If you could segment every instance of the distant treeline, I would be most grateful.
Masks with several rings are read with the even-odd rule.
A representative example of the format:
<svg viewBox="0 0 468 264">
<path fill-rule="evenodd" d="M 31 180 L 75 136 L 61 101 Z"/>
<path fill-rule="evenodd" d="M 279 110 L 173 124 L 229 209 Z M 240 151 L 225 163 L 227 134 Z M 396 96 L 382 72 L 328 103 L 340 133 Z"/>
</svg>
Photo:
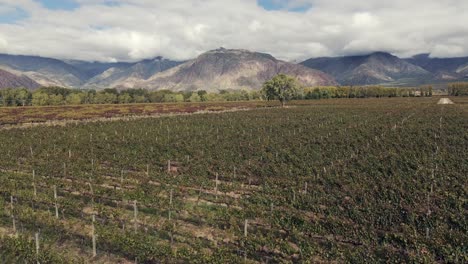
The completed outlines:
<svg viewBox="0 0 468 264">
<path fill-rule="evenodd" d="M 365 86 L 361 87 L 355 86 L 340 86 L 336 87 L 329 87 L 307 88 L 304 89 L 303 99 L 316 99 L 339 98 L 368 98 L 391 97 L 415 97 L 417 96 L 428 97 L 432 96 L 433 92 L 432 86 L 422 86 L 418 88 L 393 88 L 378 86 Z"/>
<path fill-rule="evenodd" d="M 216 101 L 237 101 L 264 100 L 265 96 L 259 91 L 235 90 L 223 90 L 217 93 L 211 93 L 201 90 L 202 91 L 173 92 L 168 90 L 152 91 L 141 89 L 130 89 L 124 90 L 110 89 L 106 89 L 98 91 L 92 90 L 87 90 L 71 89 L 59 87 L 45 87 L 32 91 L 22 88 L 16 89 L 6 89 L 0 90 L 0 106 L 35 106 L 58 105 L 101 104 L 151 103 L 170 102 L 193 102 Z M 301 89 L 295 98 L 299 100 L 337 98 L 358 98 L 381 97 L 403 97 L 426 96 L 432 96 L 432 87 L 428 86 L 417 88 L 389 88 L 378 86 L 366 86 L 364 87 L 327 87 L 305 88 Z"/>
<path fill-rule="evenodd" d="M 448 85 L 448 92 L 450 96 L 468 96 L 468 84 L 467 82 L 464 82 L 460 83 L 453 83 Z"/>
</svg>

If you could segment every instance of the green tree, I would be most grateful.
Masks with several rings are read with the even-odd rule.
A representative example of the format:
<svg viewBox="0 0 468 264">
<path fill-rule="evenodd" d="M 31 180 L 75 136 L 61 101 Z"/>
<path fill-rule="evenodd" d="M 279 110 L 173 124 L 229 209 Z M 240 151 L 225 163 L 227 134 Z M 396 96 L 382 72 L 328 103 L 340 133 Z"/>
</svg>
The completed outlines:
<svg viewBox="0 0 468 264">
<path fill-rule="evenodd" d="M 66 103 L 70 105 L 78 105 L 83 103 L 85 96 L 85 94 L 81 92 L 70 93 L 66 98 Z"/>
<path fill-rule="evenodd" d="M 44 106 L 49 104 L 49 96 L 47 93 L 39 91 L 37 91 L 33 93 L 32 98 L 32 105 L 35 106 Z"/>
<path fill-rule="evenodd" d="M 279 74 L 268 81 L 264 83 L 262 90 L 268 100 L 272 100 L 276 99 L 280 101 L 283 108 L 286 102 L 294 98 L 298 94 L 299 86 L 295 78 L 284 74 Z"/>
<path fill-rule="evenodd" d="M 121 104 L 126 104 L 132 102 L 133 99 L 132 98 L 130 94 L 126 93 L 121 93 L 118 97 L 118 102 Z"/>
<path fill-rule="evenodd" d="M 200 102 L 201 100 L 200 95 L 199 97 L 198 93 L 192 93 L 192 94 L 188 99 L 189 102 Z"/>
<path fill-rule="evenodd" d="M 183 102 L 184 100 L 184 96 L 181 94 L 165 94 L 164 97 L 164 102 Z"/>
<path fill-rule="evenodd" d="M 197 91 L 198 96 L 200 97 L 201 101 L 207 101 L 207 91 L 203 90 L 198 90 L 200 91 Z"/>
</svg>

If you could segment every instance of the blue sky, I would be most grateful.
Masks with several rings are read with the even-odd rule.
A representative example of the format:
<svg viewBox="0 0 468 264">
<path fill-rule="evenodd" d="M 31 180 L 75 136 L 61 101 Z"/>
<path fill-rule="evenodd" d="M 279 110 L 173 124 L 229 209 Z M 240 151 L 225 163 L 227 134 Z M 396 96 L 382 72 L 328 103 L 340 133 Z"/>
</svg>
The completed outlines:
<svg viewBox="0 0 468 264">
<path fill-rule="evenodd" d="M 40 0 L 37 2 L 41 2 L 43 6 L 44 6 L 49 9 L 56 10 L 72 10 L 80 6 L 79 5 L 79 4 L 72 0 Z"/>
<path fill-rule="evenodd" d="M 307 5 L 293 6 L 289 5 L 290 1 L 286 0 L 257 0 L 258 5 L 269 11 L 273 11 L 278 10 L 296 12 L 303 12 L 307 11 L 311 7 Z M 44 7 L 50 10 L 66 10 L 71 11 L 81 6 L 74 0 L 34 0 L 39 3 Z M 15 23 L 24 19 L 29 16 L 27 12 L 19 8 L 14 9 L 16 10 L 10 10 L 1 14 L 0 17 L 0 23 Z M 111 5 L 113 1 L 109 0 L 108 2 L 103 2 L 106 4 Z M 2 5 L 0 1 L 0 8 Z"/>
<path fill-rule="evenodd" d="M 79 4 L 72 0 L 36 0 L 42 3 L 46 7 L 50 9 L 54 9 L 71 10 L 75 8 L 79 7 Z M 279 10 L 288 9 L 288 0 L 257 0 L 258 4 L 263 7 L 267 10 Z M 306 11 L 309 7 L 306 5 L 303 6 L 295 7 L 288 10 L 292 11 Z"/>
<path fill-rule="evenodd" d="M 5 11 L 5 12 L 0 14 L 0 23 L 13 23 L 21 20 L 28 17 L 28 13 L 23 10 L 19 8 L 15 8 L 12 10 Z"/>
<path fill-rule="evenodd" d="M 303 12 L 307 11 L 310 7 L 309 5 L 301 5 L 297 6 L 289 7 L 289 1 L 285 0 L 257 0 L 258 4 L 263 7 L 267 10 L 286 10 L 296 12 Z"/>
</svg>

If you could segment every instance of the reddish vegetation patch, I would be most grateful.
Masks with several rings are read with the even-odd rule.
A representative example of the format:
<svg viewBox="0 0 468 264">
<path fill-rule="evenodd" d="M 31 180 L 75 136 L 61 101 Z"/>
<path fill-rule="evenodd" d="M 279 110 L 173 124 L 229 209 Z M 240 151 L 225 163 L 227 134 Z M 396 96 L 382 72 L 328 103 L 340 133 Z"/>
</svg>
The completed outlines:
<svg viewBox="0 0 468 264">
<path fill-rule="evenodd" d="M 91 105 L 69 106 L 24 107 L 6 107 L 0 108 L 0 125 L 6 125 L 28 123 L 37 123 L 58 120 L 80 120 L 96 118 L 106 118 L 128 116 L 155 115 L 159 114 L 180 113 L 193 113 L 203 111 L 222 111 L 236 109 L 240 109 L 264 107 L 273 105 L 274 103 L 269 104 L 265 102 L 210 102 L 206 103 L 181 103 L 163 104 L 159 103 L 151 104 L 136 104 L 114 105 Z"/>
</svg>

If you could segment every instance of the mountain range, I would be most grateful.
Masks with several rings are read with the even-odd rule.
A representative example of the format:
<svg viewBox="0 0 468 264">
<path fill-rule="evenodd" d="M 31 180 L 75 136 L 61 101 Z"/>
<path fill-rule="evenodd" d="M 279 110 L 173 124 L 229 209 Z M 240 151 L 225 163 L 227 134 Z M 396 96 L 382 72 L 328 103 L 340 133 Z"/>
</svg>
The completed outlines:
<svg viewBox="0 0 468 264">
<path fill-rule="evenodd" d="M 427 54 L 417 55 L 411 58 L 402 59 L 388 53 L 382 52 L 377 52 L 359 56 L 333 57 L 327 57 L 310 59 L 300 63 L 305 66 L 323 71 L 335 77 L 338 82 L 343 85 L 393 85 L 397 86 L 412 85 L 431 84 L 452 81 L 462 80 L 468 76 L 468 57 L 460 58 L 432 58 Z"/>
<path fill-rule="evenodd" d="M 136 88 L 182 90 L 198 90 L 217 91 L 223 89 L 259 89 L 265 81 L 277 74 L 282 73 L 294 76 L 305 86 L 331 85 L 393 85 L 398 86 L 448 82 L 468 79 L 468 57 L 460 58 L 433 58 L 426 54 L 422 54 L 409 58 L 400 58 L 385 52 L 377 52 L 364 55 L 354 56 L 313 58 L 297 64 L 279 60 L 268 54 L 237 49 L 238 50 L 220 48 L 202 54 L 193 60 L 183 61 L 175 61 L 160 57 L 134 62 L 122 62 L 108 63 L 73 60 L 62 60 L 33 56 L 0 54 L 0 88 L 11 87 L 24 87 L 32 89 L 42 86 L 55 86 L 98 89 L 105 88 Z"/>
<path fill-rule="evenodd" d="M 40 87 L 38 83 L 24 75 L 18 76 L 9 72 L 2 70 L 0 70 L 0 88 L 10 88 L 23 87 L 29 89 L 34 89 Z"/>
</svg>

